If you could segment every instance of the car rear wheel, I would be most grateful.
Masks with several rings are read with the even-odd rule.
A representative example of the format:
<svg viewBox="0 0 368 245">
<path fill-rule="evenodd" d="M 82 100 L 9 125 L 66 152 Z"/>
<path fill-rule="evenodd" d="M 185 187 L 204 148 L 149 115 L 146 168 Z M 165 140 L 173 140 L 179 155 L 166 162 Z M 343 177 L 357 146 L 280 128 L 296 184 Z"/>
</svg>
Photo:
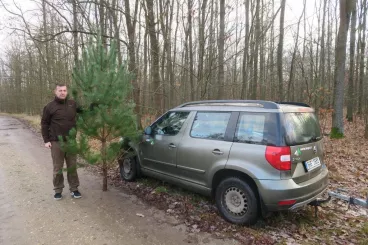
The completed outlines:
<svg viewBox="0 0 368 245">
<path fill-rule="evenodd" d="M 232 223 L 237 224 L 242 224 L 251 225 L 256 223 L 258 218 L 258 206 L 257 208 L 258 201 L 255 193 L 251 186 L 243 180 L 239 178 L 235 177 L 230 177 L 225 179 L 220 183 L 216 189 L 216 195 L 215 197 L 217 206 L 220 213 L 224 218 L 226 220 Z"/>
<path fill-rule="evenodd" d="M 126 181 L 134 181 L 137 177 L 137 164 L 135 158 L 136 157 L 125 157 L 120 160 L 119 159 L 120 172 L 121 178 Z"/>
</svg>

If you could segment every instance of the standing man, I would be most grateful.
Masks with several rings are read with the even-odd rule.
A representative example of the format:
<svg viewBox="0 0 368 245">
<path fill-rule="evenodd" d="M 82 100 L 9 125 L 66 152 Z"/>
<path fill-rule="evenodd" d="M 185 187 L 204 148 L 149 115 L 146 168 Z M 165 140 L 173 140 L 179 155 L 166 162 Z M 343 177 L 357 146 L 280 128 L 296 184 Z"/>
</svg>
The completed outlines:
<svg viewBox="0 0 368 245">
<path fill-rule="evenodd" d="M 64 164 L 64 159 L 67 167 L 67 177 L 71 194 L 73 198 L 81 198 L 81 194 L 78 190 L 79 180 L 77 172 L 76 155 L 71 155 L 62 151 L 59 140 L 59 135 L 65 140 L 68 135 L 70 130 L 76 126 L 76 117 L 77 111 L 76 102 L 67 98 L 67 86 L 64 84 L 57 84 L 55 90 L 54 89 L 55 96 L 54 100 L 49 103 L 44 107 L 41 122 L 42 134 L 45 145 L 45 147 L 51 149 L 51 153 L 53 164 L 53 182 L 55 194 L 54 199 L 59 201 L 62 197 L 62 191 L 64 187 L 64 178 L 62 169 Z"/>
</svg>

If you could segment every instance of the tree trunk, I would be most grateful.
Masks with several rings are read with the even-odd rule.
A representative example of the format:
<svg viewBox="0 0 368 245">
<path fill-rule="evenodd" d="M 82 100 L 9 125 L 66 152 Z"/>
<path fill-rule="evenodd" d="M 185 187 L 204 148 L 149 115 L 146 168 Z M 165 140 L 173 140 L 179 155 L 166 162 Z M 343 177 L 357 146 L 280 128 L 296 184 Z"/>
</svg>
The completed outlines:
<svg viewBox="0 0 368 245">
<path fill-rule="evenodd" d="M 252 53 L 253 61 L 253 77 L 251 87 L 252 88 L 251 93 L 251 99 L 255 100 L 257 98 L 258 78 L 258 63 L 260 39 L 261 34 L 260 27 L 260 0 L 257 0 L 256 5 L 255 17 L 256 21 L 255 26 L 255 30 L 253 42 L 254 46 L 254 52 Z"/>
<path fill-rule="evenodd" d="M 325 73 L 325 59 L 326 61 L 325 54 L 325 29 L 326 13 L 327 1 L 324 1 L 323 8 L 322 27 L 321 40 L 320 57 L 319 72 L 318 76 L 319 78 L 319 82 L 318 87 L 319 85 L 316 104 L 316 111 L 318 112 L 320 107 L 322 106 L 323 107 L 325 103 L 325 95 L 326 83 L 327 85 L 325 78 L 326 78 Z"/>
<path fill-rule="evenodd" d="M 354 70 L 355 65 L 354 62 L 355 58 L 355 54 L 356 32 L 357 13 L 356 8 L 356 0 L 351 0 L 352 11 L 351 18 L 350 39 L 350 53 L 349 80 L 348 90 L 347 103 L 347 120 L 350 122 L 354 121 L 353 120 L 353 109 L 354 89 L 354 74 L 355 68 Z"/>
<path fill-rule="evenodd" d="M 174 50 L 173 56 L 171 72 L 170 89 L 170 107 L 177 104 L 178 103 L 178 99 L 175 96 L 176 89 L 175 76 L 174 78 L 175 65 L 177 61 L 177 40 L 178 34 L 177 36 L 179 24 L 179 15 L 177 15 L 176 18 L 176 25 L 174 39 L 174 45 L 173 52 Z M 177 4 L 177 13 L 179 13 L 179 4 Z M 179 95 L 179 93 L 176 94 Z"/>
<path fill-rule="evenodd" d="M 245 4 L 245 35 L 244 48 L 243 55 L 242 74 L 242 83 L 241 98 L 244 99 L 246 98 L 247 94 L 248 73 L 248 69 L 249 55 L 249 14 L 250 8 L 249 10 L 250 1 L 246 1 Z"/>
<path fill-rule="evenodd" d="M 107 47 L 106 36 L 107 27 L 106 29 L 105 16 L 105 4 L 104 0 L 100 0 L 99 5 L 99 26 L 102 37 L 102 42 L 106 50 Z"/>
<path fill-rule="evenodd" d="M 363 5 L 363 13 L 362 11 L 363 23 L 361 29 L 363 33 L 360 42 L 360 60 L 359 77 L 358 104 L 358 114 L 361 115 L 363 111 L 364 91 L 364 83 L 363 85 L 364 77 L 364 62 L 366 55 L 365 55 L 366 35 L 366 27 L 367 11 L 368 7 L 367 0 L 364 0 Z M 366 76 L 368 76 L 368 61 L 366 65 L 367 69 L 367 72 Z"/>
<path fill-rule="evenodd" d="M 103 167 L 102 165 L 103 171 L 103 186 L 102 190 L 105 191 L 107 191 L 107 181 L 108 183 L 107 174 L 107 167 L 106 163 L 103 163 Z"/>
<path fill-rule="evenodd" d="M 148 103 L 149 103 L 152 101 L 148 98 L 151 96 L 148 96 L 148 91 L 150 91 L 149 85 L 148 72 L 148 62 L 149 64 L 148 57 L 148 31 L 149 30 L 145 29 L 144 39 L 143 50 L 143 65 L 144 63 L 143 70 L 143 93 L 142 100 L 144 107 L 144 108 L 148 107 Z M 144 109 L 144 113 L 146 112 Z"/>
<path fill-rule="evenodd" d="M 119 8 L 119 2 L 118 4 L 117 0 L 112 0 L 112 7 L 109 11 L 111 16 L 112 16 L 112 20 L 114 29 L 114 34 L 116 45 L 118 60 L 119 65 L 122 65 L 122 58 L 120 40 L 120 27 L 119 22 L 118 24 L 119 19 L 115 10 L 115 9 Z"/>
<path fill-rule="evenodd" d="M 129 58 L 128 69 L 134 76 L 131 82 L 133 87 L 133 94 L 135 105 L 134 111 L 137 116 L 137 122 L 138 128 L 142 128 L 141 122 L 140 109 L 141 102 L 140 101 L 140 88 L 137 79 L 137 73 L 138 73 L 136 64 L 135 49 L 136 42 L 135 33 L 135 28 L 137 20 L 136 20 L 138 4 L 139 4 L 138 0 L 135 1 L 135 9 L 134 14 L 131 13 L 130 9 L 129 0 L 125 0 L 124 4 L 125 6 L 125 18 L 127 27 L 128 37 L 128 48 Z M 132 14 L 134 19 L 132 21 Z"/>
<path fill-rule="evenodd" d="M 277 62 L 278 78 L 279 82 L 278 87 L 278 99 L 282 102 L 284 94 L 283 87 L 283 52 L 284 32 L 284 22 L 285 10 L 286 0 L 281 0 L 281 5 L 280 24 L 280 30 L 279 41 L 277 51 Z"/>
<path fill-rule="evenodd" d="M 258 98 L 265 100 L 265 88 L 266 90 L 265 81 L 265 40 L 263 32 L 264 34 L 265 29 L 263 19 L 264 21 L 264 11 L 261 11 L 260 21 L 259 36 L 260 42 L 259 40 L 260 58 L 260 63 L 259 82 L 259 89 L 260 87 Z M 264 5 L 264 0 L 262 0 L 261 3 L 262 9 Z"/>
<path fill-rule="evenodd" d="M 73 3 L 73 45 L 74 59 L 74 63 L 77 67 L 78 63 L 78 34 L 77 29 L 78 31 L 77 7 L 77 1 L 79 0 L 73 0 L 72 5 Z"/>
<path fill-rule="evenodd" d="M 190 87 L 190 91 L 189 96 L 190 94 L 190 100 L 192 100 L 193 101 L 195 96 L 196 90 L 194 84 L 194 76 L 193 57 L 193 43 L 192 30 L 193 4 L 192 0 L 188 0 L 188 13 L 187 11 L 188 17 L 188 33 L 189 41 L 188 45 L 189 49 L 189 75 Z"/>
<path fill-rule="evenodd" d="M 161 107 L 162 96 L 160 87 L 161 83 L 160 81 L 159 66 L 159 47 L 158 40 L 156 35 L 155 20 L 153 6 L 153 0 L 146 0 L 146 22 L 150 39 L 150 45 L 151 65 L 152 87 L 153 92 L 152 96 L 154 97 L 154 107 L 156 111 L 155 115 L 158 117 L 162 114 Z"/>
<path fill-rule="evenodd" d="M 274 28 L 275 30 L 275 25 L 274 20 L 271 24 L 270 45 L 269 49 L 270 54 L 269 65 L 269 82 L 270 86 L 272 89 L 270 89 L 269 97 L 271 100 L 275 100 L 276 99 L 277 89 L 275 89 L 277 86 L 275 79 L 275 73 L 274 54 L 275 54 L 274 50 L 275 40 L 274 42 L 275 38 L 274 32 L 275 34 Z M 272 13 L 274 13 L 275 6 L 274 5 L 274 0 L 272 0 Z"/>
<path fill-rule="evenodd" d="M 46 80 L 47 78 L 47 84 L 48 88 L 50 88 L 52 87 L 51 82 L 53 82 L 52 75 L 51 67 L 50 62 L 51 61 L 50 56 L 49 46 L 49 42 L 47 42 L 45 43 L 46 63 L 46 67 L 47 75 Z M 47 24 L 47 19 L 46 4 L 45 0 L 43 0 L 42 3 L 43 21 L 43 34 L 45 39 L 49 38 L 48 37 Z"/>
<path fill-rule="evenodd" d="M 106 147 L 107 149 L 106 141 L 104 138 L 101 142 L 101 153 L 103 164 L 102 163 L 103 179 L 103 186 L 102 190 L 105 191 L 107 191 L 107 173 L 108 167 L 106 161 Z"/>
<path fill-rule="evenodd" d="M 218 53 L 219 51 L 218 60 L 218 83 L 217 81 L 218 88 L 217 99 L 223 99 L 224 97 L 224 53 L 225 33 L 225 0 L 220 0 L 220 22 L 218 44 Z"/>
<path fill-rule="evenodd" d="M 347 34 L 349 26 L 351 10 L 349 5 L 348 0 L 340 0 L 340 23 L 339 28 L 336 45 L 336 49 L 335 54 L 336 54 L 335 63 L 335 72 L 334 85 L 335 83 L 334 92 L 334 103 L 333 122 L 331 136 L 333 138 L 338 138 L 343 137 L 344 133 L 343 115 L 344 95 L 344 88 L 345 68 L 346 52 Z"/>
<path fill-rule="evenodd" d="M 333 73 L 332 68 L 333 70 L 332 60 L 331 58 L 333 54 L 331 50 L 332 50 L 332 46 L 331 42 L 333 34 L 332 31 L 332 19 L 330 10 L 328 13 L 327 38 L 327 42 L 326 44 L 328 52 L 327 53 L 327 71 L 328 69 L 327 78 L 327 87 L 328 93 L 331 93 L 332 91 L 333 77 L 332 75 Z M 324 99 L 327 99 L 327 103 L 326 104 L 328 109 L 332 108 L 331 103 L 332 105 L 331 100 L 332 102 L 331 95 Z"/>
<path fill-rule="evenodd" d="M 200 87 L 201 86 L 200 96 L 202 100 L 202 98 L 206 92 L 206 88 L 205 83 L 203 80 L 203 69 L 204 65 L 205 47 L 205 32 L 206 16 L 207 0 L 203 0 L 201 7 L 201 16 L 199 25 L 198 36 L 198 43 L 199 47 L 198 54 L 198 73 L 197 78 L 198 76 L 197 83 Z"/>
<path fill-rule="evenodd" d="M 292 56 L 290 67 L 290 72 L 288 86 L 287 92 L 288 90 L 288 96 L 287 100 L 289 101 L 293 101 L 293 91 L 291 91 L 292 83 L 294 83 L 294 72 L 296 55 L 298 48 L 299 33 L 300 25 L 301 20 L 304 14 L 305 14 L 306 0 L 304 0 L 303 11 L 300 17 L 298 22 L 296 36 L 293 53 Z"/>
</svg>

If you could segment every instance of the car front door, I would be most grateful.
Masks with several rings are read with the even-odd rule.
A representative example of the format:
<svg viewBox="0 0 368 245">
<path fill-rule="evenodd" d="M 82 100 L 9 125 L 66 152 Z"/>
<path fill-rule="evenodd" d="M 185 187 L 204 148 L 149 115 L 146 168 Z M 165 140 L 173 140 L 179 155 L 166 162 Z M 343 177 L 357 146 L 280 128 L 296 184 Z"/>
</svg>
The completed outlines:
<svg viewBox="0 0 368 245">
<path fill-rule="evenodd" d="M 140 144 L 139 151 L 141 162 L 141 166 L 150 170 L 164 174 L 174 175 L 176 171 L 176 160 L 177 148 L 183 136 L 183 132 L 186 127 L 186 122 L 190 112 L 182 111 L 170 111 L 151 125 L 151 134 L 145 137 L 146 139 Z"/>
</svg>

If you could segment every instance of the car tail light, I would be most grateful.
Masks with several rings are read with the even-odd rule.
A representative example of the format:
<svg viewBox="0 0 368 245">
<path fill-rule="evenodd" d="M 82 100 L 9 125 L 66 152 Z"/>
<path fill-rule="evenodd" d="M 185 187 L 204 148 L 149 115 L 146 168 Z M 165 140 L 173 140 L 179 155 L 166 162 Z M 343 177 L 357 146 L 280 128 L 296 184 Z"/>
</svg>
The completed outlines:
<svg viewBox="0 0 368 245">
<path fill-rule="evenodd" d="M 296 203 L 296 200 L 282 200 L 284 201 L 279 201 L 278 204 L 279 206 L 283 206 L 292 205 Z"/>
<path fill-rule="evenodd" d="M 290 147 L 281 147 L 267 146 L 265 156 L 267 161 L 275 168 L 279 170 L 284 171 L 291 170 L 291 152 Z"/>
</svg>

